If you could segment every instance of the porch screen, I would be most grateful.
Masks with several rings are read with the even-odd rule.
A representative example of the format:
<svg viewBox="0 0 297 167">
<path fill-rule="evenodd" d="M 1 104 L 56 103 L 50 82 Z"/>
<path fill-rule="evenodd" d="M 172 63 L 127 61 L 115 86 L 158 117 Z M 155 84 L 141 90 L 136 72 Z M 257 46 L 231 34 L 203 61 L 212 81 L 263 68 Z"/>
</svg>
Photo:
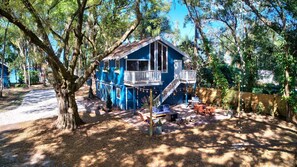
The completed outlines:
<svg viewBox="0 0 297 167">
<path fill-rule="evenodd" d="M 166 45 L 161 42 L 156 42 L 151 44 L 150 45 L 150 69 L 153 70 L 157 70 L 163 72 L 168 72 L 168 53 L 168 49 Z"/>
<path fill-rule="evenodd" d="M 127 63 L 127 70 L 130 71 L 148 71 L 148 67 L 149 65 L 148 60 L 128 60 Z"/>
<path fill-rule="evenodd" d="M 134 60 L 130 60 L 128 61 L 127 62 L 127 70 L 130 71 L 138 71 L 138 62 Z"/>
</svg>

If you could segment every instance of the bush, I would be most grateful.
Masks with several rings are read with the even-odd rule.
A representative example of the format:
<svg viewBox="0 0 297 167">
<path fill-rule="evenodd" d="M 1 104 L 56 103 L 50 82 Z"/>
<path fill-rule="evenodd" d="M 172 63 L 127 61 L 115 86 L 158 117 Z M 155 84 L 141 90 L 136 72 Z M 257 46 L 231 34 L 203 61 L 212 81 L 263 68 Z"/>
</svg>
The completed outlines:
<svg viewBox="0 0 297 167">
<path fill-rule="evenodd" d="M 39 83 L 39 71 L 34 70 L 30 70 L 30 82 L 31 84 L 35 84 Z M 25 83 L 24 78 L 23 71 L 18 71 L 19 81 L 20 84 L 24 84 Z"/>
<path fill-rule="evenodd" d="M 263 103 L 261 102 L 260 101 L 257 105 L 256 109 L 258 114 L 263 114 L 265 110 L 265 107 Z"/>
</svg>

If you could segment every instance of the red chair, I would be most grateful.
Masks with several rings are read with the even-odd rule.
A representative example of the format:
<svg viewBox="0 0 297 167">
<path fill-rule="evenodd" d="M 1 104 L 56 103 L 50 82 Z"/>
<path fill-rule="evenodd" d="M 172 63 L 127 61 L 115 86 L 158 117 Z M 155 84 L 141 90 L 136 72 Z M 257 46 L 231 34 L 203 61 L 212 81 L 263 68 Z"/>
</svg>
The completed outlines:
<svg viewBox="0 0 297 167">
<path fill-rule="evenodd" d="M 201 104 L 195 104 L 194 106 L 194 110 L 198 113 L 196 114 L 205 114 L 206 106 L 207 105 Z"/>
</svg>

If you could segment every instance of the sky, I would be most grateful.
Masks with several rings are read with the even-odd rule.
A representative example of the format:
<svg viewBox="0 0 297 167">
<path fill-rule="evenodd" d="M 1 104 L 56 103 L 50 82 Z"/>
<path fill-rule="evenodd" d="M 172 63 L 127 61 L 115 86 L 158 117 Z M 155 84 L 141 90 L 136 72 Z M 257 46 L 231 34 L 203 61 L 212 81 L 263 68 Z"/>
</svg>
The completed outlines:
<svg viewBox="0 0 297 167">
<path fill-rule="evenodd" d="M 168 16 L 171 22 L 172 26 L 172 28 L 174 28 L 176 24 L 176 22 L 178 22 L 178 26 L 180 30 L 182 38 L 183 36 L 184 38 L 187 34 L 190 39 L 194 37 L 194 33 L 195 33 L 193 24 L 192 23 L 188 23 L 185 28 L 184 25 L 184 19 L 185 17 L 188 13 L 186 6 L 181 4 L 176 1 L 173 1 L 170 12 L 169 11 Z"/>
</svg>

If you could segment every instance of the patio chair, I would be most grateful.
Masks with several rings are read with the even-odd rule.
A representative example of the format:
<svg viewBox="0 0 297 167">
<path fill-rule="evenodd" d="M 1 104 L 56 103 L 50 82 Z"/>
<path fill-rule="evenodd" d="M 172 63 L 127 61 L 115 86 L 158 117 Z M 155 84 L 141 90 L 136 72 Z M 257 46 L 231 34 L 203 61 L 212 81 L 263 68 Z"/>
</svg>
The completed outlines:
<svg viewBox="0 0 297 167">
<path fill-rule="evenodd" d="M 210 114 L 208 115 L 213 116 L 215 113 L 215 109 L 217 108 L 209 106 L 207 108 L 206 106 L 205 113 L 206 114 Z"/>
<path fill-rule="evenodd" d="M 158 107 L 153 107 L 153 109 L 152 109 L 154 114 L 156 114 L 158 116 L 165 116 L 166 114 L 171 112 L 170 107 L 168 104 L 164 104 L 166 105 L 161 105 Z"/>
<path fill-rule="evenodd" d="M 150 119 L 148 115 L 147 117 L 147 115 L 140 112 L 138 112 L 139 117 L 140 115 L 141 120 L 147 123 L 148 124 L 150 124 Z M 160 119 L 153 118 L 152 120 L 153 124 L 153 126 L 156 126 L 161 123 Z"/>
<path fill-rule="evenodd" d="M 194 110 L 198 113 L 196 114 L 203 114 L 204 115 L 206 111 L 206 105 L 202 104 L 195 104 L 194 106 Z"/>
</svg>

